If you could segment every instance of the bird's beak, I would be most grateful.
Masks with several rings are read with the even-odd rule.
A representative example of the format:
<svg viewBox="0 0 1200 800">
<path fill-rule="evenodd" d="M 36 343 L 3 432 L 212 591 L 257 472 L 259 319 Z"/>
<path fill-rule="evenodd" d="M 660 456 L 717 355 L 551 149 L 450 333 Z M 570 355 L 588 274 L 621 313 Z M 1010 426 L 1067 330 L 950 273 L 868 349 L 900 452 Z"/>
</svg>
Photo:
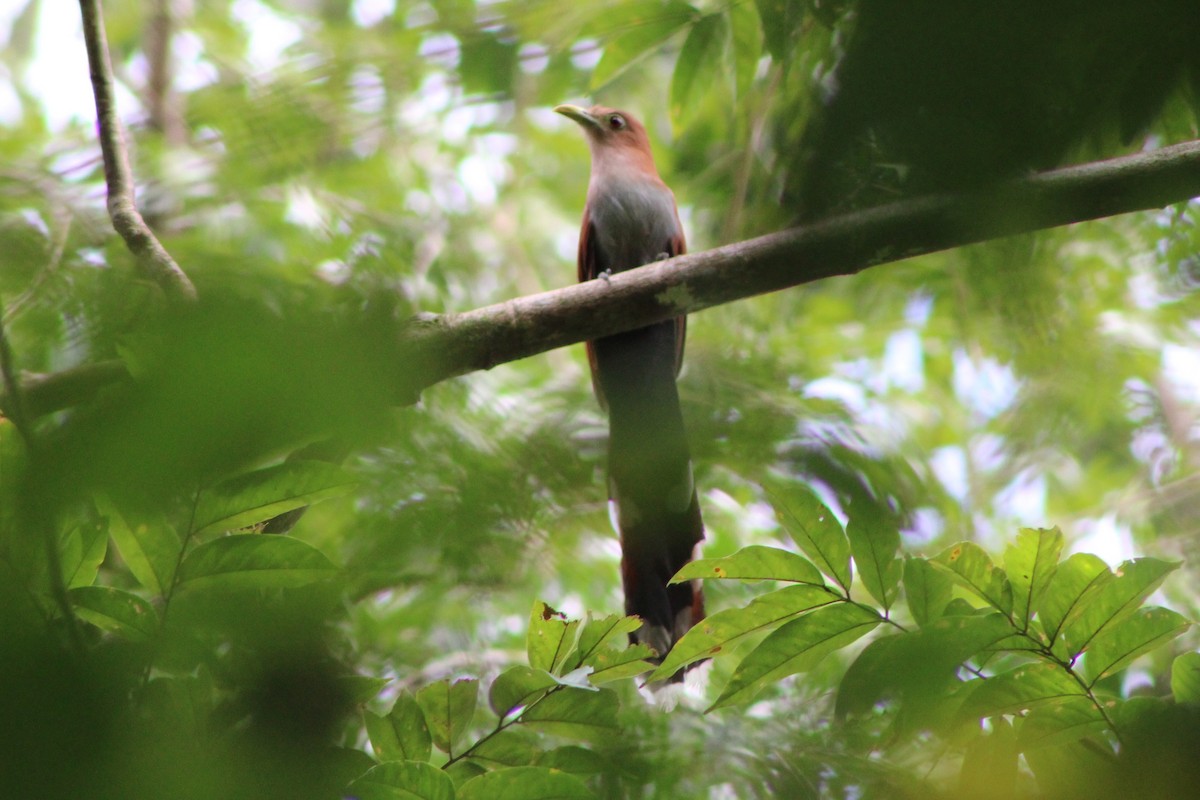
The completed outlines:
<svg viewBox="0 0 1200 800">
<path fill-rule="evenodd" d="M 598 119 L 592 115 L 585 109 L 574 105 L 565 104 L 554 107 L 554 111 L 571 119 L 585 127 L 600 127 L 600 123 Z"/>
</svg>

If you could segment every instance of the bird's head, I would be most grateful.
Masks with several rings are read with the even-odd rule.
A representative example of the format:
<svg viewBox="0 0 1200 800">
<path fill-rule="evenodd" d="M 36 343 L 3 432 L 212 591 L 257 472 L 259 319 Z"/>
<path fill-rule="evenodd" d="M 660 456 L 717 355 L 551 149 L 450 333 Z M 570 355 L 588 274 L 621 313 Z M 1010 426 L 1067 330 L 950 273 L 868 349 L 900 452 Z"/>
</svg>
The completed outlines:
<svg viewBox="0 0 1200 800">
<path fill-rule="evenodd" d="M 642 123 L 626 112 L 597 105 L 588 108 L 572 105 L 558 105 L 554 110 L 578 123 L 587 137 L 595 163 L 606 161 L 617 155 L 632 156 L 644 166 L 648 162 L 650 173 L 655 174 L 648 135 Z"/>
</svg>

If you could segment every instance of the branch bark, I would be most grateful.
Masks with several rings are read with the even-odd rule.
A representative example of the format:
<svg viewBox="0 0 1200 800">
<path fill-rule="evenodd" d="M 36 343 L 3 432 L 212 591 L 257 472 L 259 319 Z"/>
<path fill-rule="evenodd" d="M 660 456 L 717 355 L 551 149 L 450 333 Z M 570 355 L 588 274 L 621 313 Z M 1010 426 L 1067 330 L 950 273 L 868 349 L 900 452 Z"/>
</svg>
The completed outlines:
<svg viewBox="0 0 1200 800">
<path fill-rule="evenodd" d="M 20 381 L 20 394 L 24 411 L 29 418 L 33 419 L 87 402 L 103 390 L 132 379 L 121 360 L 108 360 L 90 364 L 85 364 L 55 373 L 25 373 Z M 7 412 L 11 410 L 11 401 L 16 393 L 6 392 L 0 396 L 0 411 Z"/>
<path fill-rule="evenodd" d="M 99 0 L 80 0 L 84 35 L 97 114 L 97 128 L 103 157 L 108 195 L 107 207 L 114 228 L 134 256 L 140 273 L 158 285 L 171 301 L 194 302 L 196 290 L 187 276 L 157 239 L 142 217 L 136 206 L 132 173 L 114 96 L 112 68 Z"/>
<path fill-rule="evenodd" d="M 173 7 L 179 5 L 173 0 L 153 0 L 143 36 L 143 47 L 148 61 L 148 73 L 144 91 L 145 103 L 149 117 L 149 126 L 160 133 L 169 147 L 176 147 L 186 143 L 187 134 L 179 95 L 174 86 L 174 62 L 172 49 L 177 21 Z"/>
<path fill-rule="evenodd" d="M 583 284 L 529 296 L 459 314 L 434 317 L 419 322 L 408 335 L 414 347 L 439 354 L 424 385 L 585 340 L 610 335 L 736 300 L 837 276 L 856 274 L 870 267 L 982 241 L 1135 211 L 1159 208 L 1200 196 L 1200 139 L 1146 153 L 1048 171 L 971 194 L 948 194 L 915 198 L 839 216 L 703 252 L 685 255 Z"/>
</svg>

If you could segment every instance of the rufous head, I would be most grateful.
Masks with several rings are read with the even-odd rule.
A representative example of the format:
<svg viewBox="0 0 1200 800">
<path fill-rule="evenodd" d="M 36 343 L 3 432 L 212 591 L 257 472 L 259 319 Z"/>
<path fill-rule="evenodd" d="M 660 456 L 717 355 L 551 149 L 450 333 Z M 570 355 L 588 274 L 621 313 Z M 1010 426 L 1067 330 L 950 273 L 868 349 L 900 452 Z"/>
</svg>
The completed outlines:
<svg viewBox="0 0 1200 800">
<path fill-rule="evenodd" d="M 580 125 L 594 148 L 610 148 L 631 147 L 650 153 L 649 141 L 645 128 L 637 119 L 626 112 L 597 105 L 586 109 L 576 105 L 559 105 L 553 110 L 571 119 Z"/>
<path fill-rule="evenodd" d="M 587 109 L 572 105 L 559 105 L 553 110 L 577 122 L 586 134 L 592 156 L 592 184 L 620 178 L 643 176 L 659 180 L 645 128 L 637 119 L 625 112 L 597 105 Z"/>
</svg>

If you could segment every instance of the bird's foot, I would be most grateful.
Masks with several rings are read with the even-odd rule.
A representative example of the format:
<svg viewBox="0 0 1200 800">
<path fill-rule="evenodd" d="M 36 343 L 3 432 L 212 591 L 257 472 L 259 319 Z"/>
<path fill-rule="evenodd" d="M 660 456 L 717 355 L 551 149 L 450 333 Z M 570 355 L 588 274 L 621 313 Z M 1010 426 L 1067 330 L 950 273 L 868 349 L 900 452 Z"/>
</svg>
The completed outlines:
<svg viewBox="0 0 1200 800">
<path fill-rule="evenodd" d="M 606 269 L 599 273 L 598 277 L 607 283 L 610 282 L 613 273 L 611 269 Z"/>
<path fill-rule="evenodd" d="M 656 255 L 654 261 L 663 261 L 667 260 L 671 257 L 670 253 L 666 252 L 661 252 Z"/>
</svg>

